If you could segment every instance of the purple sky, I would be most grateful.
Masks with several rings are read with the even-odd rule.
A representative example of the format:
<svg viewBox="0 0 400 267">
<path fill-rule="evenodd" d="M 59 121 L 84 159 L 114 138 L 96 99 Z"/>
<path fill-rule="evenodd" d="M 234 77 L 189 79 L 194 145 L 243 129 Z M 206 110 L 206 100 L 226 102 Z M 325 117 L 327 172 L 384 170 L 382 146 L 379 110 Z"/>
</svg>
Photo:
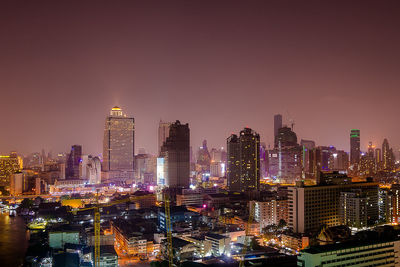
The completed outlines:
<svg viewBox="0 0 400 267">
<path fill-rule="evenodd" d="M 157 129 L 159 120 L 180 120 L 190 125 L 193 147 L 200 146 L 202 140 L 207 139 L 210 146 L 224 146 L 227 135 L 248 126 L 260 133 L 263 141 L 272 144 L 274 113 L 282 113 L 285 119 L 293 118 L 299 139 L 313 139 L 320 145 L 333 145 L 348 151 L 350 128 L 360 128 L 363 149 L 370 140 L 381 145 L 385 136 L 395 148 L 400 144 L 399 102 L 400 96 L 400 1 L 273 1 L 163 1 L 155 2 L 147 1 L 34 1 L 2 1 L 0 5 L 0 105 L 1 111 L 0 152 L 5 153 L 14 150 L 24 153 L 46 149 L 54 152 L 67 151 L 72 144 L 82 144 L 84 153 L 101 153 L 105 117 L 112 106 L 119 105 L 136 120 L 136 150 L 143 148 L 152 153 L 157 152 Z"/>
</svg>

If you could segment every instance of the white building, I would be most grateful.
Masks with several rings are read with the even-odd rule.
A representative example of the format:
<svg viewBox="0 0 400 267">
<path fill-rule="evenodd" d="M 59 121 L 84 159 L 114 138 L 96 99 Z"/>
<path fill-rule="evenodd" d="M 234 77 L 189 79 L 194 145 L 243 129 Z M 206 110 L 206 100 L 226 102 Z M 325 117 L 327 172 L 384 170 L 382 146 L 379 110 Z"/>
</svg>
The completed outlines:
<svg viewBox="0 0 400 267">
<path fill-rule="evenodd" d="M 394 241 L 382 241 L 370 241 L 360 242 L 340 243 L 329 245 L 311 247 L 301 251 L 297 259 L 297 266 L 302 267 L 311 267 L 324 266 L 328 267 L 333 266 L 400 266 L 400 240 Z"/>
</svg>

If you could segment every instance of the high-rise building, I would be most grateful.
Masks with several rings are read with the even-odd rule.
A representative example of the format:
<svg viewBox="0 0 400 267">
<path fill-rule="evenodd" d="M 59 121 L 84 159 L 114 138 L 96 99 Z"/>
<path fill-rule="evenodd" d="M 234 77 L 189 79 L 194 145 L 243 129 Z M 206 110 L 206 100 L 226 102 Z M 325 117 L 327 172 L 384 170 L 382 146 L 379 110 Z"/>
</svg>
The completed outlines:
<svg viewBox="0 0 400 267">
<path fill-rule="evenodd" d="M 274 136 L 275 138 L 278 134 L 279 129 L 282 128 L 282 116 L 281 114 L 277 114 L 275 115 L 274 116 Z"/>
<path fill-rule="evenodd" d="M 230 191 L 236 191 L 259 190 L 260 186 L 260 136 L 256 132 L 249 128 L 246 128 L 241 131 L 239 137 L 233 133 L 227 140 L 227 155 L 228 159 L 227 166 L 227 174 L 228 186 Z"/>
<path fill-rule="evenodd" d="M 395 161 L 393 150 L 390 148 L 388 140 L 385 138 L 382 145 L 382 164 L 383 170 L 387 172 L 391 172 L 394 169 Z"/>
<path fill-rule="evenodd" d="M 268 174 L 271 178 L 278 179 L 284 182 L 292 183 L 299 178 L 301 178 L 302 170 L 302 148 L 297 142 L 297 136 L 295 132 L 293 132 L 291 128 L 284 126 L 279 129 L 278 134 L 275 138 L 275 142 L 274 149 L 268 151 Z"/>
<path fill-rule="evenodd" d="M 80 179 L 86 180 L 91 184 L 97 184 L 101 183 L 101 162 L 99 158 L 99 157 L 88 155 L 83 155 L 82 158 L 80 165 Z"/>
<path fill-rule="evenodd" d="M 171 123 L 172 122 L 163 122 L 161 119 L 159 123 L 158 134 L 158 155 L 160 155 L 161 151 L 161 149 L 164 143 L 169 135 L 169 131 Z"/>
<path fill-rule="evenodd" d="M 13 173 L 10 177 L 10 195 L 13 196 L 17 196 L 22 194 L 24 190 L 25 178 L 25 177 L 24 173 L 20 172 L 15 172 L 17 173 Z"/>
<path fill-rule="evenodd" d="M 189 187 L 190 177 L 190 132 L 188 124 L 182 124 L 177 120 L 176 122 L 170 125 L 169 135 L 161 148 L 161 152 L 160 156 L 165 159 L 163 161 L 165 185 L 171 188 L 183 187 L 185 188 Z"/>
<path fill-rule="evenodd" d="M 133 179 L 134 175 L 134 117 L 127 117 L 119 107 L 113 107 L 109 115 L 106 119 L 104 132 L 103 151 L 103 163 L 102 168 L 104 173 L 103 178 L 107 180 L 122 181 Z"/>
<path fill-rule="evenodd" d="M 353 165 L 358 165 L 360 161 L 360 130 L 354 129 L 352 129 L 350 135 L 350 164 Z"/>
<path fill-rule="evenodd" d="M 0 185 L 4 186 L 8 186 L 10 181 L 10 177 L 13 173 L 21 171 L 23 167 L 23 162 L 21 157 L 19 157 L 16 153 L 12 153 L 9 155 L 0 155 Z"/>
<path fill-rule="evenodd" d="M 66 169 L 66 175 L 67 179 L 79 179 L 80 177 L 80 164 L 82 160 L 82 146 L 78 145 L 74 145 L 71 147 L 71 151 L 68 157 Z"/>
<path fill-rule="evenodd" d="M 296 186 L 288 188 L 289 218 L 288 226 L 295 232 L 302 233 L 314 232 L 319 230 L 321 226 L 335 226 L 340 225 L 340 196 L 341 192 L 348 192 L 354 190 L 360 190 L 368 201 L 369 209 L 368 214 L 370 222 L 375 222 L 379 219 L 378 196 L 378 183 L 372 181 L 352 183 L 350 178 L 335 172 L 330 174 L 325 174 L 321 179 L 321 183 L 315 186 L 306 186 L 300 181 Z"/>
</svg>

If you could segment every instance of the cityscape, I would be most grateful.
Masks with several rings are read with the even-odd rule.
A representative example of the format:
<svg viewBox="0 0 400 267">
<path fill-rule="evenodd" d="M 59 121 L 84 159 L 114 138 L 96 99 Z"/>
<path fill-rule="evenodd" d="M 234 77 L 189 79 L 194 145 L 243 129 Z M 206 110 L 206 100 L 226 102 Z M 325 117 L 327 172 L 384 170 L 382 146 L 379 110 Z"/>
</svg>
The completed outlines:
<svg viewBox="0 0 400 267">
<path fill-rule="evenodd" d="M 106 2 L 89 3 L 45 1 L 39 4 L 10 2 L 0 8 L 6 27 L 0 26 L 0 35 L 7 37 L 0 45 L 0 56 L 5 56 L 0 68 L 1 105 L 3 112 L 0 139 L 0 258 L 5 266 L 82 267 L 150 266 L 154 267 L 219 266 L 239 267 L 250 266 L 312 267 L 329 266 L 400 266 L 400 145 L 398 119 L 400 39 L 398 35 L 400 4 L 390 1 L 359 1 L 338 3 L 306 1 L 302 3 L 224 1 Z"/>
</svg>

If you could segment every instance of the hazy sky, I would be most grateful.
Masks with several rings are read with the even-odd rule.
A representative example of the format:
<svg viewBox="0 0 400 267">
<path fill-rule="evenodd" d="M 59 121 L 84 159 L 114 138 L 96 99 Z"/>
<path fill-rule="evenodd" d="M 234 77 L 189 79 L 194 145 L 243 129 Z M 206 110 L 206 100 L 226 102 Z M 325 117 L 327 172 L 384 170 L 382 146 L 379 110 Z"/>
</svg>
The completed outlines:
<svg viewBox="0 0 400 267">
<path fill-rule="evenodd" d="M 136 120 L 136 150 L 143 148 L 152 153 L 157 152 L 157 129 L 159 120 L 188 122 L 191 130 L 191 140 L 194 147 L 200 146 L 202 140 L 207 139 L 210 146 L 224 146 L 228 135 L 248 126 L 260 133 L 263 141 L 272 144 L 274 113 L 281 113 L 286 120 L 293 119 L 298 137 L 315 140 L 319 145 L 334 145 L 341 149 L 349 150 L 349 133 L 352 128 L 361 129 L 361 142 L 364 149 L 369 140 L 381 145 L 384 136 L 397 148 L 400 143 L 399 103 L 400 93 L 400 1 L 394 1 L 220 1 L 64 1 L 18 1 L 0 2 L 0 105 L 1 111 L 0 152 L 5 153 L 14 150 L 24 153 L 46 149 L 55 152 L 68 151 L 71 144 L 82 144 L 84 153 L 102 153 L 104 119 L 112 106 L 119 105 Z"/>
</svg>

